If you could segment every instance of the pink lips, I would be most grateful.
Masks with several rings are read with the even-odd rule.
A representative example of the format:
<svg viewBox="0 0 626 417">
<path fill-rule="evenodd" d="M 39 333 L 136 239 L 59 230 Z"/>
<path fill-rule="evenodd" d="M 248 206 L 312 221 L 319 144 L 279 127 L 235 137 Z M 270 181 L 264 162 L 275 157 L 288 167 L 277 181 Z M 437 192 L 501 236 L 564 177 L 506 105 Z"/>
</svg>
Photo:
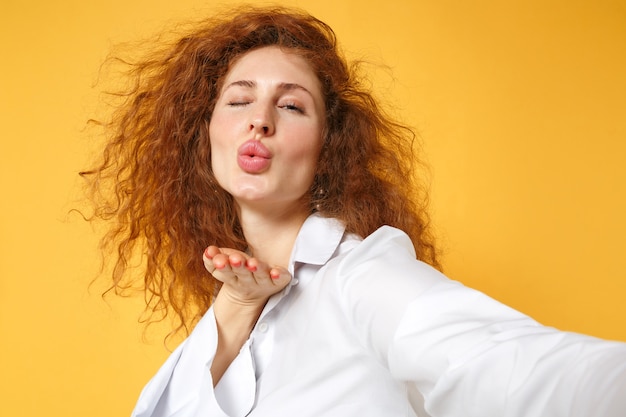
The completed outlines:
<svg viewBox="0 0 626 417">
<path fill-rule="evenodd" d="M 257 140 L 248 140 L 239 147 L 237 161 L 240 168 L 245 172 L 252 174 L 257 174 L 266 170 L 270 166 L 272 156 L 270 151 L 261 143 Z"/>
</svg>

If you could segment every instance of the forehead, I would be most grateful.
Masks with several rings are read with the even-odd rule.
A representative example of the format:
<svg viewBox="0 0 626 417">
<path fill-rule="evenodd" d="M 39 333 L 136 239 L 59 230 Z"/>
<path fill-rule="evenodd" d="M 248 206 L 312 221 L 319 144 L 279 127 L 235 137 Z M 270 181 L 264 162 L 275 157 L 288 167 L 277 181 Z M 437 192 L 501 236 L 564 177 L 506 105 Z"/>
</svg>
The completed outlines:
<svg viewBox="0 0 626 417">
<path fill-rule="evenodd" d="M 296 83 L 302 85 L 311 91 L 321 92 L 321 85 L 319 80 L 312 67 L 307 60 L 296 52 L 275 46 L 267 46 L 244 53 L 234 61 L 226 75 L 224 85 L 226 86 L 231 83 L 242 80 L 247 80 L 255 82 Z"/>
</svg>

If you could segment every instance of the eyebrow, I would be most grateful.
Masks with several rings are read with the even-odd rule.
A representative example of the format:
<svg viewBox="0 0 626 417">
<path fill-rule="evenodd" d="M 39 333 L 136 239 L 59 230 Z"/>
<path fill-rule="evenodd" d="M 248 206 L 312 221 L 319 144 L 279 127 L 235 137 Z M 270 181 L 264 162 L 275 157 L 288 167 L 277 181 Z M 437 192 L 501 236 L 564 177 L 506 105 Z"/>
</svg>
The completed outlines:
<svg viewBox="0 0 626 417">
<path fill-rule="evenodd" d="M 312 97 L 313 95 L 308 89 L 301 85 L 297 83 L 287 83 L 283 82 L 278 84 L 278 89 L 281 90 L 286 91 L 301 90 L 307 93 Z M 238 86 L 248 88 L 255 88 L 258 84 L 254 81 L 248 80 L 239 80 L 231 83 L 223 90 L 225 91 L 232 87 Z"/>
</svg>

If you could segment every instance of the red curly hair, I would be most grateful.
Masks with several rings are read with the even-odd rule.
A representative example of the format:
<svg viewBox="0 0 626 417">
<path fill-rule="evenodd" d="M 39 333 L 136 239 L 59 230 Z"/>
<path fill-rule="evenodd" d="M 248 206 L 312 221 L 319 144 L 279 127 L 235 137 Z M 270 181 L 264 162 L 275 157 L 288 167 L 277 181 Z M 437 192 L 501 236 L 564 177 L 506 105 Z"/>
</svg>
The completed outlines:
<svg viewBox="0 0 626 417">
<path fill-rule="evenodd" d="M 244 53 L 265 46 L 276 45 L 305 57 L 321 82 L 326 111 L 324 141 L 314 182 L 311 187 L 311 211 L 342 220 L 350 231 L 365 237 L 386 223 L 404 230 L 412 239 L 419 259 L 438 267 L 437 253 L 426 209 L 427 193 L 416 173 L 417 161 L 414 148 L 415 133 L 386 116 L 370 92 L 363 88 L 357 64 L 349 66 L 338 51 L 335 34 L 329 26 L 304 12 L 281 8 L 248 8 L 232 11 L 202 22 L 176 41 L 157 51 L 153 51 L 138 62 L 128 63 L 132 87 L 118 95 L 125 98 L 105 126 L 109 134 L 102 158 L 96 168 L 80 173 L 88 180 L 95 209 L 93 217 L 110 221 L 108 232 L 102 239 L 103 249 L 114 253 L 112 291 L 121 292 L 136 283 L 129 271 L 132 257 L 143 256 L 142 287 L 146 295 L 147 312 L 164 318 L 173 311 L 181 326 L 188 330 L 210 305 L 219 289 L 219 283 L 203 267 L 201 254 L 208 245 L 246 249 L 246 244 L 232 197 L 217 184 L 210 163 L 209 121 L 224 78 L 234 61 Z"/>
</svg>

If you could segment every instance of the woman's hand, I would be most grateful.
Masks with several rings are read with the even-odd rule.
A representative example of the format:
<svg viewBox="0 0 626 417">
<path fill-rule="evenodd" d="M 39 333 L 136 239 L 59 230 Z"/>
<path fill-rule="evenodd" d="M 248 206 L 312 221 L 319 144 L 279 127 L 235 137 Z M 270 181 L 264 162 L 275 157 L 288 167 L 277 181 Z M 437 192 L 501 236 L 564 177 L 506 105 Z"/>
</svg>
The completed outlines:
<svg viewBox="0 0 626 417">
<path fill-rule="evenodd" d="M 203 255 L 203 259 L 206 269 L 217 279 L 224 284 L 218 294 L 218 298 L 227 297 L 229 302 L 247 306 L 263 306 L 269 297 L 285 288 L 292 278 L 290 274 L 284 267 L 270 267 L 265 263 L 240 251 L 227 248 L 219 248 L 215 246 L 208 246 Z"/>
<path fill-rule="evenodd" d="M 218 330 L 218 344 L 214 359 L 211 366 L 211 370 L 214 386 L 216 385 L 249 336 L 260 315 L 262 310 L 270 296 L 282 290 L 291 281 L 291 275 L 285 268 L 279 267 L 271 268 L 266 264 L 238 250 L 208 246 L 203 255 L 204 265 L 209 272 L 223 284 L 213 304 L 213 308 Z"/>
</svg>

